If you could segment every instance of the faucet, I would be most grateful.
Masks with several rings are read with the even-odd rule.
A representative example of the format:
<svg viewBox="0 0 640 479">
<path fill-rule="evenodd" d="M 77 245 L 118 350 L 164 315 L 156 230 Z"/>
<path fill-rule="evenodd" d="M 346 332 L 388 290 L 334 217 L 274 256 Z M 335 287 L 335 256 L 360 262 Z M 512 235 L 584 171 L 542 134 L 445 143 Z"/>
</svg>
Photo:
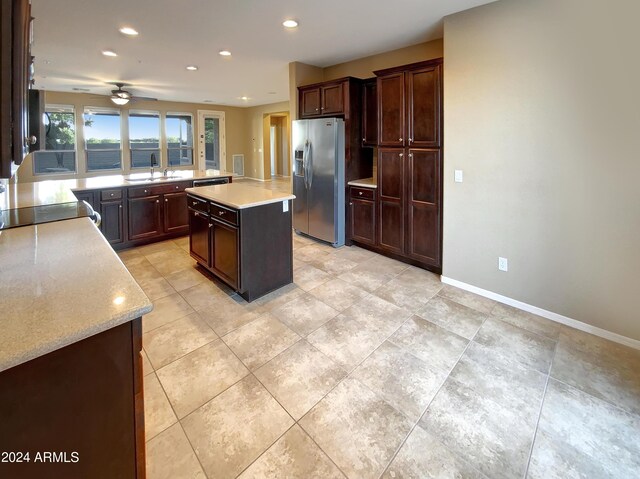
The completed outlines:
<svg viewBox="0 0 640 479">
<path fill-rule="evenodd" d="M 156 166 L 156 158 L 155 153 L 151 153 L 150 158 L 150 175 L 153 179 L 154 173 L 154 166 Z"/>
<path fill-rule="evenodd" d="M 168 170 L 170 169 L 166 168 L 163 171 L 163 177 L 167 177 L 168 175 Z"/>
</svg>

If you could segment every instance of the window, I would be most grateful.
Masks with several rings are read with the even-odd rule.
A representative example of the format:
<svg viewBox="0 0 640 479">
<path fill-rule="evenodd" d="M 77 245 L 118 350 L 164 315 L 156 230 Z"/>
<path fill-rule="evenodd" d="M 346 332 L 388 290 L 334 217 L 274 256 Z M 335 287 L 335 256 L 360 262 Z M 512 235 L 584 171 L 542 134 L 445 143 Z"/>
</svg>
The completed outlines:
<svg viewBox="0 0 640 479">
<path fill-rule="evenodd" d="M 152 164 L 155 166 L 160 166 L 160 116 L 158 112 L 149 112 L 129 111 L 129 136 L 131 156 L 131 168 L 149 168 Z"/>
<path fill-rule="evenodd" d="M 102 108 L 86 108 L 84 115 L 85 149 L 86 151 L 87 171 L 93 171 L 121 169 L 122 164 L 121 157 L 121 138 L 120 111 Z"/>
<path fill-rule="evenodd" d="M 44 149 L 33 154 L 34 175 L 76 173 L 76 138 L 75 115 L 73 106 L 47 105 L 45 111 L 43 119 L 46 133 Z"/>
<path fill-rule="evenodd" d="M 192 116 L 188 114 L 167 114 L 166 119 L 166 127 L 168 162 L 168 166 L 189 166 L 193 165 L 193 137 Z"/>
</svg>

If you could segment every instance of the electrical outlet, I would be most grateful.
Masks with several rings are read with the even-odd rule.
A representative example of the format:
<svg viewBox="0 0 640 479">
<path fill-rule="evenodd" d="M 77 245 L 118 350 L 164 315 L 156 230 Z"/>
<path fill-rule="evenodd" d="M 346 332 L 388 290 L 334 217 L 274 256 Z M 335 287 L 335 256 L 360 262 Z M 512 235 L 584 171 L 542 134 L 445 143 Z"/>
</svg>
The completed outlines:
<svg viewBox="0 0 640 479">
<path fill-rule="evenodd" d="M 463 181 L 463 170 L 454 170 L 454 181 L 460 183 L 464 182 Z"/>
<path fill-rule="evenodd" d="M 508 260 L 507 258 L 499 257 L 498 260 L 498 269 L 501 271 L 508 271 Z"/>
</svg>

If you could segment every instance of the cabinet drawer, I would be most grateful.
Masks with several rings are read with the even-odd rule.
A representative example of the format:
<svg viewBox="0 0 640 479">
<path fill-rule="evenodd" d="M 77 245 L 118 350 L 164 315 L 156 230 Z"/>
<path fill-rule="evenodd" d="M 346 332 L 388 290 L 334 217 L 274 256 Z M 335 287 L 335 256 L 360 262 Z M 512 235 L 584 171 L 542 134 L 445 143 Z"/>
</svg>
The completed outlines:
<svg viewBox="0 0 640 479">
<path fill-rule="evenodd" d="M 375 190 L 370 188 L 351 187 L 351 199 L 363 199 L 374 200 L 375 196 Z"/>
<path fill-rule="evenodd" d="M 188 195 L 188 207 L 191 209 L 202 212 L 208 214 L 208 202 L 190 195 Z"/>
<path fill-rule="evenodd" d="M 238 215 L 237 211 L 220 205 L 215 203 L 210 203 L 209 211 L 211 216 L 222 220 L 234 225 L 238 226 Z"/>
<path fill-rule="evenodd" d="M 122 190 L 120 189 L 110 189 L 106 190 L 102 190 L 101 193 L 101 200 L 104 201 L 114 200 L 118 200 L 122 199 Z"/>
<path fill-rule="evenodd" d="M 153 192 L 153 186 L 142 186 L 140 187 L 130 187 L 128 190 L 128 198 L 134 198 L 143 197 L 158 194 Z"/>
<path fill-rule="evenodd" d="M 180 182 L 178 183 L 167 183 L 159 185 L 155 185 L 150 188 L 154 194 L 163 194 L 179 192 L 183 191 L 187 188 L 191 187 L 191 182 Z"/>
</svg>

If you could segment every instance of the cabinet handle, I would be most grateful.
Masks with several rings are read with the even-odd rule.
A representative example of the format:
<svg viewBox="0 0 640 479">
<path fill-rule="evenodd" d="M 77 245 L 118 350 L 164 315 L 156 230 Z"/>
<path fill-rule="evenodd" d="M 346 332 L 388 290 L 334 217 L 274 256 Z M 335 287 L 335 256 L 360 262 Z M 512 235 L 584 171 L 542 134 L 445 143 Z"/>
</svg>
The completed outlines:
<svg viewBox="0 0 640 479">
<path fill-rule="evenodd" d="M 403 140 L 403 138 L 399 138 L 399 140 L 397 141 L 402 142 Z"/>
<path fill-rule="evenodd" d="M 197 201 L 193 201 L 192 204 L 194 206 L 195 206 L 199 203 Z"/>
<path fill-rule="evenodd" d="M 169 200 L 165 198 L 165 203 L 169 202 L 167 201 Z"/>
<path fill-rule="evenodd" d="M 318 111 L 320 109 L 316 108 L 315 107 L 315 111 Z"/>
<path fill-rule="evenodd" d="M 412 143 L 413 140 L 414 139 L 410 138 L 408 139 L 409 143 Z"/>
<path fill-rule="evenodd" d="M 365 142 L 366 140 L 366 138 L 362 138 L 362 141 Z"/>
<path fill-rule="evenodd" d="M 215 224 L 209 223 L 209 228 L 212 228 L 214 225 Z"/>
<path fill-rule="evenodd" d="M 148 193 L 148 189 L 147 191 L 145 188 L 144 193 Z"/>
<path fill-rule="evenodd" d="M 401 154 L 400 152 L 399 157 L 403 157 L 404 156 L 402 152 Z"/>
<path fill-rule="evenodd" d="M 194 212 L 194 216 L 198 217 L 201 215 L 197 212 Z"/>
<path fill-rule="evenodd" d="M 413 157 L 413 153 L 409 153 L 408 157 L 409 156 L 411 159 Z"/>
<path fill-rule="evenodd" d="M 159 199 L 155 201 L 157 202 L 155 203 L 159 203 Z"/>
<path fill-rule="evenodd" d="M 179 186 L 176 186 L 175 188 L 176 190 L 179 189 Z"/>
<path fill-rule="evenodd" d="M 221 216 L 225 214 L 225 211 L 219 210 L 219 215 Z"/>
<path fill-rule="evenodd" d="M 124 207 L 121 205 L 119 205 L 119 208 L 121 209 Z"/>
<path fill-rule="evenodd" d="M 363 193 L 362 192 L 359 192 L 357 193 L 361 196 Z"/>
</svg>

